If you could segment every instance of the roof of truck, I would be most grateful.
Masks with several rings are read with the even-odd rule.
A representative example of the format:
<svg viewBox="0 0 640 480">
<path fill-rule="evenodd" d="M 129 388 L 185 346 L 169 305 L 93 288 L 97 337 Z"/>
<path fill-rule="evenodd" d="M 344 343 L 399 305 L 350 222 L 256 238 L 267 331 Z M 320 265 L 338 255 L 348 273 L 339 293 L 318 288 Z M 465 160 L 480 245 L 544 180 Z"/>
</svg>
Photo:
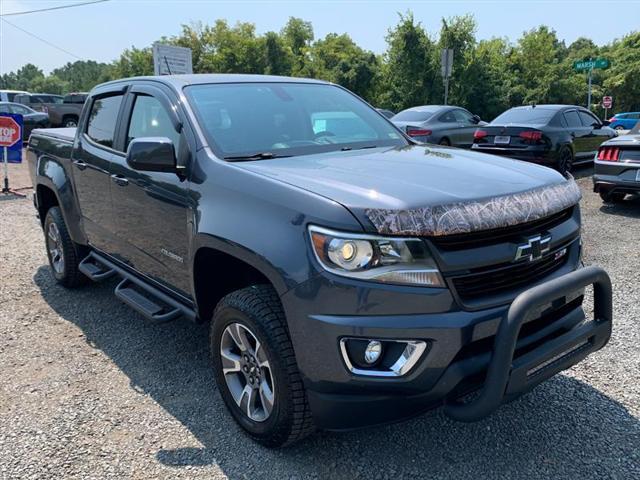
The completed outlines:
<svg viewBox="0 0 640 480">
<path fill-rule="evenodd" d="M 101 85 L 106 85 L 125 82 L 145 80 L 149 80 L 161 82 L 179 89 L 188 85 L 223 83 L 243 83 L 278 82 L 285 83 L 289 82 L 304 83 L 317 83 L 328 84 L 329 82 L 314 79 L 282 76 L 249 74 L 186 74 L 184 75 L 171 75 L 134 77 L 121 79 L 108 82 Z"/>
</svg>

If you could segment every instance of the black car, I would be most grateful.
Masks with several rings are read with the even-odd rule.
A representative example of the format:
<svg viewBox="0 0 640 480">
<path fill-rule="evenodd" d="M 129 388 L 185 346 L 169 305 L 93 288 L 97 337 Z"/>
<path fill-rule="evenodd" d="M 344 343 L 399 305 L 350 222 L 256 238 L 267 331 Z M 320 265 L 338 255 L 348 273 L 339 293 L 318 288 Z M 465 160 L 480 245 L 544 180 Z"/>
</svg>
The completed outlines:
<svg viewBox="0 0 640 480">
<path fill-rule="evenodd" d="M 627 194 L 640 193 L 640 121 L 628 134 L 612 139 L 603 143 L 600 148 L 595 163 L 593 180 L 594 184 L 594 191 L 599 193 L 604 202 L 618 202 L 623 200 Z"/>
<path fill-rule="evenodd" d="M 478 126 L 487 125 L 479 117 L 460 107 L 454 106 L 426 105 L 403 110 L 391 118 L 392 122 L 411 137 L 418 141 L 428 143 L 466 148 L 470 148 L 473 142 L 473 136 Z"/>
<path fill-rule="evenodd" d="M 36 128 L 45 128 L 49 127 L 49 118 L 46 113 L 38 112 L 21 104 L 9 102 L 0 102 L 0 113 L 6 113 L 19 114 L 23 116 L 24 125 L 23 132 L 23 141 L 27 140 L 32 130 Z"/>
<path fill-rule="evenodd" d="M 574 163 L 592 161 L 601 143 L 616 136 L 616 132 L 585 108 L 571 105 L 533 105 L 512 108 L 504 112 L 483 128 L 477 129 L 474 135 L 473 149 L 545 165 L 554 168 L 563 173 L 570 171 Z"/>
</svg>

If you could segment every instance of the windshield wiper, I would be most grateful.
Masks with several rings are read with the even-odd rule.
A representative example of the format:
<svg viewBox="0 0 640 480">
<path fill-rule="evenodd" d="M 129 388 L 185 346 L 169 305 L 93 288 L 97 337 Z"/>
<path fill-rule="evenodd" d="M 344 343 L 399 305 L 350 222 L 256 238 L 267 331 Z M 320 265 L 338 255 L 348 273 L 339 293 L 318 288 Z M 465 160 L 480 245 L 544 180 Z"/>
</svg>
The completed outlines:
<svg viewBox="0 0 640 480">
<path fill-rule="evenodd" d="M 375 145 L 369 145 L 365 146 L 356 148 L 356 150 L 367 149 L 376 148 L 379 146 Z M 345 146 L 340 149 L 340 151 L 350 151 L 354 149 L 354 148 L 349 146 Z"/>
<path fill-rule="evenodd" d="M 286 158 L 292 155 L 281 155 L 275 154 L 271 152 L 260 152 L 253 154 L 249 155 L 233 156 L 228 156 L 224 157 L 225 160 L 234 161 L 246 161 L 267 159 L 280 158 Z"/>
</svg>

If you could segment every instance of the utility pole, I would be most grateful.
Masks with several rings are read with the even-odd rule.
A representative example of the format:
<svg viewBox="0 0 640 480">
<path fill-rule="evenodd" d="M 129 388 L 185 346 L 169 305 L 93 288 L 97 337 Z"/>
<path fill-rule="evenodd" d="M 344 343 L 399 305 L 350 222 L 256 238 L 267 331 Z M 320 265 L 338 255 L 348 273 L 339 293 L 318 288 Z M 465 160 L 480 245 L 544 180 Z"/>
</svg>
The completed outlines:
<svg viewBox="0 0 640 480">
<path fill-rule="evenodd" d="M 453 63 L 453 49 L 442 49 L 441 54 L 441 74 L 443 78 L 444 86 L 444 105 L 448 105 L 448 100 L 449 80 L 451 76 Z"/>
</svg>

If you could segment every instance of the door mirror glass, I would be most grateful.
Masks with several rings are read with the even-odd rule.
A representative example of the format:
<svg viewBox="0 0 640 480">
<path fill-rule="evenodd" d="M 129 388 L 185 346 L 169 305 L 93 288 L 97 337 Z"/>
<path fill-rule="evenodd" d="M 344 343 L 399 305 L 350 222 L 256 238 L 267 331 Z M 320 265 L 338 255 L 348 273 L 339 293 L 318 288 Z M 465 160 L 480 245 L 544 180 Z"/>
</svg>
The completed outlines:
<svg viewBox="0 0 640 480">
<path fill-rule="evenodd" d="M 473 115 L 473 122 L 477 124 L 481 122 L 482 121 L 480 116 L 478 115 Z"/>
<path fill-rule="evenodd" d="M 609 126 L 611 122 L 608 120 L 603 120 L 602 123 L 603 126 Z"/>
<path fill-rule="evenodd" d="M 129 144 L 127 151 L 126 161 L 131 168 L 141 171 L 172 172 L 176 172 L 176 158 L 175 149 L 173 143 L 169 138 L 163 137 L 144 137 L 133 139 Z"/>
</svg>

